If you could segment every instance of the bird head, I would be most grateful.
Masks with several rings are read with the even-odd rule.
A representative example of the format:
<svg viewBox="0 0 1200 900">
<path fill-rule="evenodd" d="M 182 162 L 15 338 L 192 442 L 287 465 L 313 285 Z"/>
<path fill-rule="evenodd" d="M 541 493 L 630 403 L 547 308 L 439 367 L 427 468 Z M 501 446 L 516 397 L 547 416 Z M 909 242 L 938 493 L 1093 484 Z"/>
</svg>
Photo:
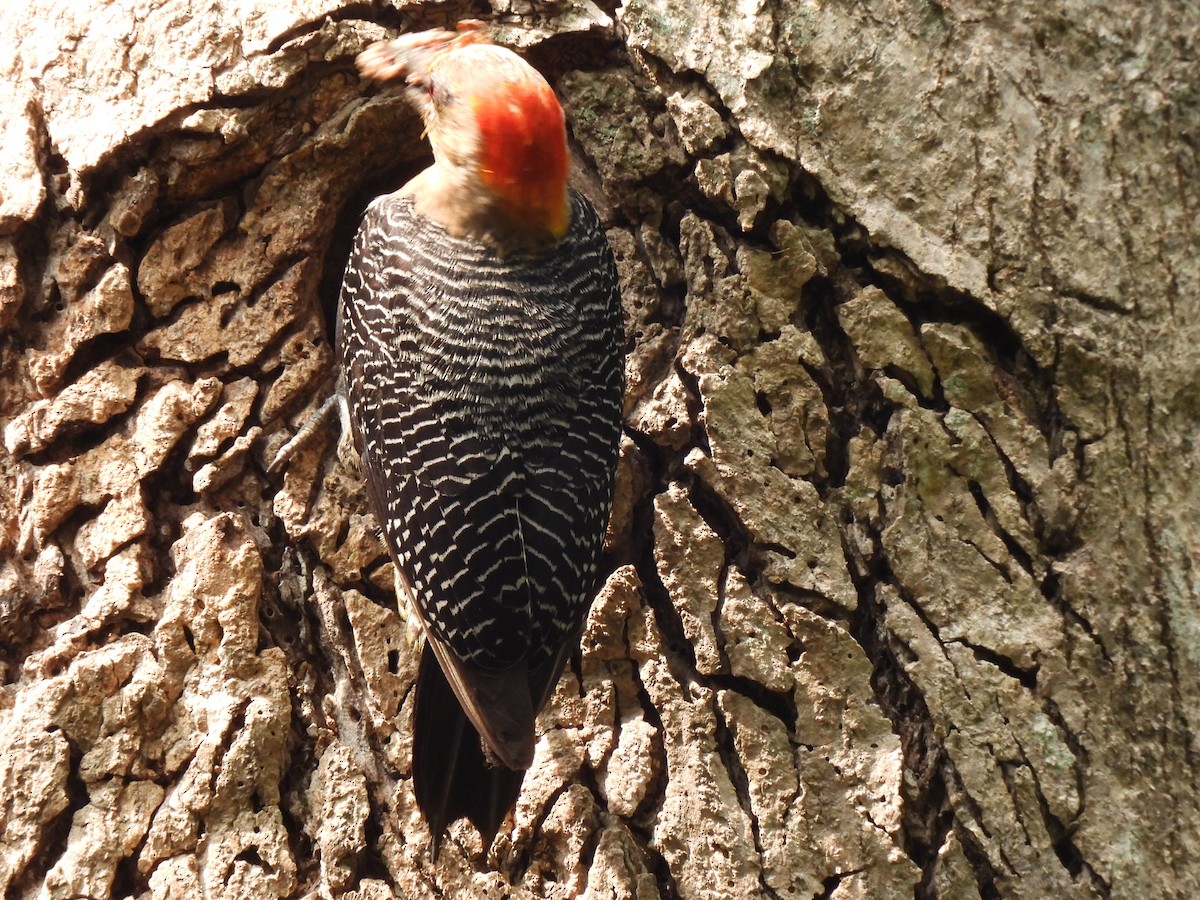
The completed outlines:
<svg viewBox="0 0 1200 900">
<path fill-rule="evenodd" d="M 414 193 L 425 192 L 425 208 L 446 224 L 467 223 L 457 231 L 506 229 L 532 237 L 557 240 L 565 234 L 571 221 L 567 185 L 569 162 L 562 108 L 545 78 L 511 50 L 492 43 L 479 22 L 460 22 L 457 31 L 432 30 L 377 43 L 358 56 L 358 67 L 365 76 L 384 81 L 403 79 L 406 95 L 422 116 L 435 156 L 434 166 L 415 181 Z"/>
</svg>

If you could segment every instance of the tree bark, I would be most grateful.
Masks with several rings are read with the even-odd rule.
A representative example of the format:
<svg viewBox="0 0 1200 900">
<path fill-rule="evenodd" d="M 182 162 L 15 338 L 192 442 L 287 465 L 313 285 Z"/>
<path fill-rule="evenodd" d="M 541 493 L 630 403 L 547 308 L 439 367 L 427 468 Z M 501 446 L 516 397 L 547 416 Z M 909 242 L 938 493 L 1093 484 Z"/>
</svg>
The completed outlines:
<svg viewBox="0 0 1200 900">
<path fill-rule="evenodd" d="M 627 422 L 606 573 L 576 658 L 540 722 L 541 740 L 515 813 L 487 854 L 469 824 L 456 824 L 436 862 L 411 794 L 409 721 L 416 655 L 395 612 L 392 575 L 354 465 L 323 432 L 274 476 L 266 463 L 331 389 L 331 316 L 351 234 L 369 197 L 397 187 L 425 161 L 419 123 L 401 99 L 358 82 L 352 58 L 372 40 L 478 12 L 412 3 L 381 9 L 332 1 L 82 4 L 45 0 L 0 11 L 7 85 L 0 103 L 0 474 L 0 897 L 966 897 L 1188 897 L 1200 895 L 1198 509 L 1200 85 L 1195 76 L 1200 21 L 1189 4 L 927 4 L 628 0 L 620 9 L 572 0 L 547 8 L 500 3 L 498 33 L 553 77 L 567 108 L 581 187 L 599 207 L 621 270 L 629 342 Z"/>
</svg>

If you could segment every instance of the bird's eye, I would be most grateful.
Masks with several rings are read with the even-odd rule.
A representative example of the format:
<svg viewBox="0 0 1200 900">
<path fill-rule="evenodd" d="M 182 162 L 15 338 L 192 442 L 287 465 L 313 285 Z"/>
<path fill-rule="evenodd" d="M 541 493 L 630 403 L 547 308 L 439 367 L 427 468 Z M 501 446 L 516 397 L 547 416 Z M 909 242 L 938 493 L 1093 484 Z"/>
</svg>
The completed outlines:
<svg viewBox="0 0 1200 900">
<path fill-rule="evenodd" d="M 443 79 L 430 78 L 426 87 L 428 92 L 428 96 L 435 108 L 444 109 L 453 99 L 453 93 Z"/>
</svg>

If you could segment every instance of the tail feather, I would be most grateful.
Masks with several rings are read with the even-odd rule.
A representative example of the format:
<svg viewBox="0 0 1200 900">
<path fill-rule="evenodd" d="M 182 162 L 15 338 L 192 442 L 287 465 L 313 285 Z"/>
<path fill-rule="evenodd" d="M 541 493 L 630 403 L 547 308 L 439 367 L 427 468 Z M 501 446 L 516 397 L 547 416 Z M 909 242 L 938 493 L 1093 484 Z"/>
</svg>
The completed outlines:
<svg viewBox="0 0 1200 900">
<path fill-rule="evenodd" d="M 462 817 L 468 818 L 482 834 L 485 848 L 489 847 L 506 815 L 514 807 L 525 772 L 490 764 L 485 757 L 480 736 L 463 711 L 430 646 L 427 642 L 422 655 L 416 686 L 413 734 L 413 783 L 416 800 L 431 830 L 433 855 L 436 859 L 445 830 L 450 823 Z"/>
</svg>

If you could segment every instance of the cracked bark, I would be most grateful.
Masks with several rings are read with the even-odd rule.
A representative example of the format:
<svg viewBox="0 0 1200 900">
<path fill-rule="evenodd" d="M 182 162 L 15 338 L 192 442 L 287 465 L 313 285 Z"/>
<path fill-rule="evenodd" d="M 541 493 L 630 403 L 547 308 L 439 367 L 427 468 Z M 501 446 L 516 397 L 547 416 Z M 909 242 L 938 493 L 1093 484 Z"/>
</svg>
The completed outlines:
<svg viewBox="0 0 1200 900">
<path fill-rule="evenodd" d="M 459 11 L 406 3 L 401 13 L 317 0 L 275 8 L 229 0 L 199 10 L 181 2 L 87 9 L 49 2 L 0 14 L 9 41 L 0 161 L 0 470 L 0 896 L 1037 897 L 1198 895 L 1196 486 L 1198 97 L 1193 67 L 1200 26 L 1183 3 L 1096 9 L 869 3 L 847 11 L 791 0 L 757 6 L 630 0 L 613 16 L 581 0 L 544 17 L 504 4 L 502 30 L 559 84 L 574 137 L 579 181 L 600 208 L 621 267 L 630 348 L 627 423 L 607 571 L 575 660 L 541 721 L 542 739 L 514 817 L 486 858 L 469 826 L 457 826 L 436 866 L 409 788 L 412 650 L 392 609 L 392 578 L 356 472 L 323 433 L 272 477 L 264 464 L 329 390 L 330 315 L 355 219 L 369 197 L 397 186 L 423 162 L 419 125 L 399 100 L 367 89 L 353 76 L 353 54 L 391 28 L 443 25 Z"/>
</svg>

